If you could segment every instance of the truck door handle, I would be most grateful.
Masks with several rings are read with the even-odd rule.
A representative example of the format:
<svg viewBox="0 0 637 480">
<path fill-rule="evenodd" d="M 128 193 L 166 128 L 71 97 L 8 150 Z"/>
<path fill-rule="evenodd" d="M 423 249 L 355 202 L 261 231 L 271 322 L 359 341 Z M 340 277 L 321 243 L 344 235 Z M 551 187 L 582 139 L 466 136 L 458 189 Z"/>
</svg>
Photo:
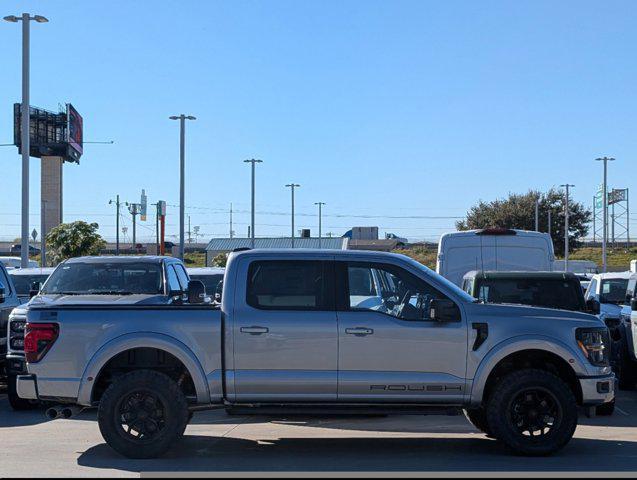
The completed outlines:
<svg viewBox="0 0 637 480">
<path fill-rule="evenodd" d="M 265 327 L 251 326 L 253 327 L 241 327 L 240 330 L 241 333 L 247 333 L 253 335 L 259 335 L 264 334 L 269 332 L 269 329 Z"/>
<path fill-rule="evenodd" d="M 354 335 L 359 336 L 363 336 L 372 335 L 374 332 L 374 330 L 369 328 L 363 328 L 360 327 L 356 328 L 348 328 L 345 330 L 346 334 Z"/>
</svg>

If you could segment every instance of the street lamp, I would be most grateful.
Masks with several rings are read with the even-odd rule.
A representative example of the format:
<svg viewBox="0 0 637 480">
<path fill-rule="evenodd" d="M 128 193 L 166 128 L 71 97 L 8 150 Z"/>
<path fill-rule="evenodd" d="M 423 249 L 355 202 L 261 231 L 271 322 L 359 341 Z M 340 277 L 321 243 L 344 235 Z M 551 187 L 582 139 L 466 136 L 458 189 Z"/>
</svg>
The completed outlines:
<svg viewBox="0 0 637 480">
<path fill-rule="evenodd" d="M 263 163 L 263 161 L 259 159 L 251 159 L 247 160 L 244 160 L 244 163 L 251 163 L 251 220 L 251 229 L 250 233 L 251 241 L 251 248 L 254 249 L 255 245 L 255 164 L 259 163 Z M 231 238 L 232 236 L 232 230 L 231 232 Z"/>
<path fill-rule="evenodd" d="M 30 133 L 29 82 L 30 69 L 29 62 L 30 38 L 30 21 L 35 21 L 39 23 L 45 23 L 49 20 L 39 15 L 32 16 L 28 13 L 23 13 L 21 17 L 12 15 L 3 17 L 6 22 L 16 23 L 22 20 L 22 95 L 21 118 L 22 182 L 21 242 L 21 268 L 28 268 L 29 252 L 29 183 Z"/>
<path fill-rule="evenodd" d="M 295 188 L 300 187 L 300 184 L 291 183 L 284 186 L 291 188 L 291 247 L 294 248 L 295 234 L 294 212 L 295 212 L 294 206 L 295 196 Z"/>
<path fill-rule="evenodd" d="M 571 184 L 564 184 L 559 186 L 565 188 L 565 209 L 564 213 L 565 221 L 565 263 L 565 272 L 568 272 L 569 252 L 569 198 L 570 188 L 576 186 Z"/>
<path fill-rule="evenodd" d="M 615 161 L 615 158 L 609 157 L 600 157 L 595 160 L 603 162 L 603 184 L 602 188 L 603 206 L 603 212 L 602 219 L 603 227 L 602 250 L 602 268 L 603 272 L 607 272 L 607 233 L 608 223 L 607 212 L 608 208 L 607 185 L 607 165 L 609 161 Z"/>
<path fill-rule="evenodd" d="M 185 205 L 185 120 L 196 120 L 196 117 L 182 114 L 178 116 L 170 116 L 169 119 L 174 120 L 180 120 L 180 208 L 180 222 L 179 245 L 179 258 L 183 261 L 184 255 Z"/>
<path fill-rule="evenodd" d="M 324 202 L 316 202 L 313 204 L 318 205 L 319 215 L 319 249 L 323 248 L 322 247 L 322 206 L 326 205 L 326 203 Z"/>
</svg>

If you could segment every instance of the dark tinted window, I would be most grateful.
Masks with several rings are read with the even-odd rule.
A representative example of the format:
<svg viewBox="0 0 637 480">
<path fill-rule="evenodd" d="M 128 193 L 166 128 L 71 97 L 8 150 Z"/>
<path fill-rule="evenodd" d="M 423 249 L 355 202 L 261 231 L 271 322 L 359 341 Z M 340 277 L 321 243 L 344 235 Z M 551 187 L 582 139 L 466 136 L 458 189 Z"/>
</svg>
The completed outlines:
<svg viewBox="0 0 637 480">
<path fill-rule="evenodd" d="M 251 264 L 249 270 L 247 290 L 247 303 L 256 308 L 290 310 L 329 310 L 334 308 L 327 286 L 327 277 L 328 264 L 318 261 L 258 261 Z"/>
<path fill-rule="evenodd" d="M 191 280 L 196 280 L 200 281 L 204 284 L 206 293 L 209 295 L 213 295 L 216 293 L 220 283 L 223 279 L 223 274 L 202 275 L 194 274 L 190 276 Z"/>
<path fill-rule="evenodd" d="M 602 279 L 601 286 L 600 301 L 603 303 L 613 303 L 620 304 L 625 302 L 628 285 L 628 279 L 622 279 L 618 278 L 616 279 Z"/>
<path fill-rule="evenodd" d="M 504 303 L 519 304 L 576 311 L 585 311 L 581 287 L 577 280 L 520 278 L 516 279 L 494 278 L 491 279 L 479 279 L 477 292 L 480 300 L 489 303 Z"/>
<path fill-rule="evenodd" d="M 89 262 L 85 263 L 70 263 L 64 264 L 57 268 L 47 282 L 42 292 L 49 294 L 152 294 L 163 293 L 161 265 L 157 263 L 96 263 Z"/>
<path fill-rule="evenodd" d="M 44 283 L 48 277 L 48 274 L 40 275 L 36 274 L 32 275 L 10 275 L 16 290 L 17 294 L 23 296 L 29 295 L 31 287 L 34 282 Z"/>
</svg>

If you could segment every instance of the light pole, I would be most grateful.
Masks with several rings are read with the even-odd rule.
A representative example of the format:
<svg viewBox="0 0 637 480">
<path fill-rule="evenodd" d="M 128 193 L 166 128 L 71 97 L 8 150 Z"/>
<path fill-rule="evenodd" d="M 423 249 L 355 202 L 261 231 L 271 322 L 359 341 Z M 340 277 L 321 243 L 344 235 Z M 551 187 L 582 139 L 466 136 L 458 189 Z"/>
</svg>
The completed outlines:
<svg viewBox="0 0 637 480">
<path fill-rule="evenodd" d="M 570 188 L 576 186 L 571 184 L 564 184 L 560 186 L 565 188 L 565 205 L 564 209 L 565 223 L 565 259 L 565 271 L 568 272 L 569 250 L 569 196 Z"/>
<path fill-rule="evenodd" d="M 41 199 L 41 231 L 40 235 L 41 239 L 41 243 L 40 264 L 42 268 L 46 267 L 46 239 L 44 233 L 45 233 L 46 219 L 46 207 L 47 201 Z"/>
<path fill-rule="evenodd" d="M 29 250 L 29 170 L 30 148 L 30 106 L 29 93 L 30 68 L 29 64 L 30 42 L 30 21 L 35 21 L 39 23 L 45 23 L 49 20 L 39 15 L 32 16 L 28 13 L 23 13 L 21 17 L 11 15 L 4 17 L 5 21 L 16 23 L 22 20 L 22 95 L 21 118 L 21 145 L 22 167 L 22 196 L 21 229 L 21 268 L 28 268 Z"/>
<path fill-rule="evenodd" d="M 119 236 L 119 226 L 120 210 L 120 206 L 121 204 L 119 198 L 119 194 L 118 194 L 115 201 L 111 200 L 109 200 L 109 205 L 115 203 L 116 207 L 116 255 L 119 255 L 120 251 Z"/>
<path fill-rule="evenodd" d="M 324 202 L 315 202 L 315 205 L 318 205 L 319 211 L 319 249 L 323 248 L 322 247 L 322 206 L 327 204 Z"/>
<path fill-rule="evenodd" d="M 607 213 L 608 208 L 607 185 L 607 165 L 609 161 L 614 161 L 615 159 L 611 157 L 602 157 L 595 160 L 603 162 L 603 180 L 602 193 L 603 207 L 602 217 L 603 227 L 602 250 L 602 270 L 605 274 L 607 270 L 607 249 L 608 217 Z"/>
<path fill-rule="evenodd" d="M 251 228 L 250 230 L 251 246 L 254 250 L 255 244 L 255 164 L 259 163 L 263 163 L 263 161 L 259 159 L 249 159 L 244 161 L 244 163 L 251 163 Z M 232 232 L 231 237 L 232 239 Z"/>
<path fill-rule="evenodd" d="M 196 120 L 196 117 L 182 114 L 178 116 L 169 116 L 171 120 L 180 120 L 180 208 L 180 218 L 179 223 L 180 227 L 179 240 L 179 257 L 182 261 L 184 257 L 184 240 L 185 206 L 185 120 Z"/>
<path fill-rule="evenodd" d="M 291 183 L 284 186 L 291 188 L 291 245 L 294 249 L 295 237 L 295 225 L 294 220 L 295 222 L 294 214 L 295 188 L 300 187 L 300 184 Z"/>
</svg>

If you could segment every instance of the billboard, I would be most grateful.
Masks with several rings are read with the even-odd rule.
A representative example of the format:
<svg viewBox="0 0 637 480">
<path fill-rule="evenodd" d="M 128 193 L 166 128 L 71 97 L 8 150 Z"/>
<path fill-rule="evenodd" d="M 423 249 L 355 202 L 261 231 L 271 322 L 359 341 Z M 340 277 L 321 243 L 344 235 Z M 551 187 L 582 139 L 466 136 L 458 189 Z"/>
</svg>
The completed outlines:
<svg viewBox="0 0 637 480">
<path fill-rule="evenodd" d="M 628 194 L 627 189 L 612 189 L 612 190 L 608 195 L 608 204 L 611 205 L 617 203 L 622 202 L 627 200 Z"/>
<path fill-rule="evenodd" d="M 144 189 L 142 189 L 140 207 L 140 220 L 142 221 L 146 221 L 147 219 L 147 197 Z"/>
<path fill-rule="evenodd" d="M 67 141 L 69 149 L 69 156 L 79 163 L 79 159 L 83 152 L 83 118 L 70 103 L 67 106 Z"/>
<path fill-rule="evenodd" d="M 29 110 L 30 131 L 29 140 L 30 144 L 29 155 L 36 158 L 44 156 L 57 156 L 62 157 L 64 161 L 78 163 L 83 151 L 83 119 L 71 104 L 67 104 L 67 111 L 58 113 L 31 106 Z M 22 153 L 22 127 L 21 123 L 22 107 L 20 103 L 15 103 L 14 108 L 14 143 L 18 148 L 19 153 Z"/>
</svg>

